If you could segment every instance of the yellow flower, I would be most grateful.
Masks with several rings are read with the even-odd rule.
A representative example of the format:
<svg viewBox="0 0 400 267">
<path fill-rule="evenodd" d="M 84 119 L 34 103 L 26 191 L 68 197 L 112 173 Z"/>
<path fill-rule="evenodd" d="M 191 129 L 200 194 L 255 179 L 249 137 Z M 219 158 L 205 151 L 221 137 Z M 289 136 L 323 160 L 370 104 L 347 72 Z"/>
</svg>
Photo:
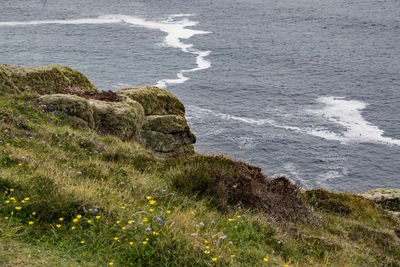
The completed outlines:
<svg viewBox="0 0 400 267">
<path fill-rule="evenodd" d="M 56 224 L 56 227 L 59 228 L 63 225 L 60 224 Z"/>
<path fill-rule="evenodd" d="M 19 206 L 18 206 L 14 208 L 17 210 L 21 210 L 23 208 Z"/>
<path fill-rule="evenodd" d="M 233 228 L 237 229 L 239 227 L 236 226 Z"/>
<path fill-rule="evenodd" d="M 204 247 L 207 249 L 209 249 L 209 246 Z"/>
<path fill-rule="evenodd" d="M 212 258 L 212 261 L 217 261 L 217 258 Z"/>
<path fill-rule="evenodd" d="M 102 217 L 100 216 L 96 216 L 96 219 L 100 219 Z"/>
<path fill-rule="evenodd" d="M 127 228 L 124 226 L 120 229 L 125 230 Z"/>
<path fill-rule="evenodd" d="M 10 218 L 8 217 L 4 217 L 5 220 L 8 220 Z"/>
<path fill-rule="evenodd" d="M 10 200 L 15 200 L 15 198 L 14 197 L 10 197 Z"/>
<path fill-rule="evenodd" d="M 15 190 L 12 188 L 11 187 L 10 192 L 13 192 Z"/>
<path fill-rule="evenodd" d="M 59 221 L 63 221 L 65 219 L 61 217 L 60 219 L 59 217 Z"/>
<path fill-rule="evenodd" d="M 121 221 L 116 221 L 117 224 L 121 223 L 119 222 Z"/>
<path fill-rule="evenodd" d="M 155 210 L 153 209 L 149 209 L 149 212 L 153 212 Z"/>
<path fill-rule="evenodd" d="M 73 230 L 77 227 L 74 226 L 70 228 L 72 229 Z"/>
<path fill-rule="evenodd" d="M 21 201 L 23 204 L 27 202 L 24 200 Z"/>
<path fill-rule="evenodd" d="M 114 240 L 117 241 L 118 241 L 119 238 L 118 237 L 114 237 Z"/>
<path fill-rule="evenodd" d="M 76 223 L 79 221 L 76 217 L 74 220 L 73 218 L 73 222 Z"/>
<path fill-rule="evenodd" d="M 228 221 L 230 222 L 234 219 L 229 218 Z"/>
<path fill-rule="evenodd" d="M 147 200 L 151 200 L 152 197 L 151 196 L 147 196 L 146 198 Z"/>
<path fill-rule="evenodd" d="M 208 241 L 206 240 L 203 241 L 205 242 L 203 243 L 208 244 Z"/>
<path fill-rule="evenodd" d="M 147 241 L 143 241 L 143 243 L 142 241 L 143 245 L 147 244 Z"/>
<path fill-rule="evenodd" d="M 29 225 L 33 225 L 35 223 L 33 221 L 29 221 L 28 223 Z"/>
<path fill-rule="evenodd" d="M 91 223 L 93 221 L 91 220 L 87 220 L 88 223 Z"/>
<path fill-rule="evenodd" d="M 122 209 L 123 209 L 127 208 L 124 206 L 119 207 Z"/>
<path fill-rule="evenodd" d="M 36 215 L 36 212 L 32 212 L 32 215 Z"/>
<path fill-rule="evenodd" d="M 282 266 L 287 267 L 289 266 L 285 264 L 285 265 Z"/>
<path fill-rule="evenodd" d="M 149 241 L 149 238 L 144 239 L 147 241 Z"/>
<path fill-rule="evenodd" d="M 267 262 L 268 260 L 268 258 L 264 258 L 264 262 Z"/>
<path fill-rule="evenodd" d="M 240 214 L 239 216 L 238 214 L 237 218 L 241 218 Z"/>
<path fill-rule="evenodd" d="M 22 166 L 21 162 L 20 164 L 19 162 L 18 166 Z"/>
<path fill-rule="evenodd" d="M 168 210 L 167 213 L 170 214 L 171 212 L 172 211 Z"/>
<path fill-rule="evenodd" d="M 153 205 L 157 202 L 154 200 L 150 200 L 149 203 L 151 205 Z"/>
<path fill-rule="evenodd" d="M 86 242 L 83 240 L 81 240 L 80 243 L 83 244 Z"/>
<path fill-rule="evenodd" d="M 128 224 L 132 224 L 134 222 L 132 221 L 128 221 Z"/>
<path fill-rule="evenodd" d="M 153 232 L 153 236 L 154 234 L 156 236 L 160 234 L 157 232 Z"/>
<path fill-rule="evenodd" d="M 8 200 L 5 201 L 7 204 L 11 202 Z"/>
<path fill-rule="evenodd" d="M 31 198 L 27 197 L 23 200 L 27 201 L 30 200 L 30 199 Z"/>
<path fill-rule="evenodd" d="M 232 254 L 234 255 L 231 255 L 232 259 L 233 258 L 237 255 Z"/>
<path fill-rule="evenodd" d="M 114 262 L 110 262 L 108 263 L 110 266 L 114 264 Z"/>
<path fill-rule="evenodd" d="M 145 217 L 142 222 L 144 222 L 144 223 L 148 221 L 147 217 L 146 219 Z"/>
<path fill-rule="evenodd" d="M 209 254 L 211 252 L 207 250 L 204 251 L 205 254 Z"/>
<path fill-rule="evenodd" d="M 130 245 L 133 245 L 135 243 L 133 242 L 129 242 Z"/>
<path fill-rule="evenodd" d="M 76 218 L 81 219 L 82 217 L 83 216 L 78 214 L 76 217 Z"/>
<path fill-rule="evenodd" d="M 7 143 L 6 146 L 10 146 L 10 143 Z"/>
</svg>

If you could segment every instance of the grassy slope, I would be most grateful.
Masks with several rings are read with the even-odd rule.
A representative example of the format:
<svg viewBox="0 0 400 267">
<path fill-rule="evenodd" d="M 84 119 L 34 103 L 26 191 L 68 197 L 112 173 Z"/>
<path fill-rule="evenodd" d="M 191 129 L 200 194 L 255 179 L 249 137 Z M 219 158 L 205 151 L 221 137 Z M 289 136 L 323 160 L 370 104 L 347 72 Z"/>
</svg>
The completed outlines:
<svg viewBox="0 0 400 267">
<path fill-rule="evenodd" d="M 123 142 L 116 138 L 74 129 L 69 126 L 67 117 L 38 111 L 31 95 L 12 96 L 0 95 L 0 266 L 97 266 L 178 265 L 221 266 L 225 265 L 240 266 L 323 266 L 327 265 L 342 266 L 400 266 L 400 253 L 399 242 L 393 231 L 399 228 L 399 220 L 376 208 L 373 203 L 361 197 L 349 194 L 335 194 L 320 190 L 304 192 L 304 197 L 310 207 L 311 212 L 303 222 L 275 219 L 268 214 L 237 207 L 222 207 L 218 200 L 200 194 L 188 183 L 182 183 L 182 178 L 189 177 L 196 185 L 212 168 L 228 173 L 236 163 L 222 157 L 197 155 L 187 160 L 180 159 L 165 161 L 159 160 L 136 144 Z"/>
</svg>

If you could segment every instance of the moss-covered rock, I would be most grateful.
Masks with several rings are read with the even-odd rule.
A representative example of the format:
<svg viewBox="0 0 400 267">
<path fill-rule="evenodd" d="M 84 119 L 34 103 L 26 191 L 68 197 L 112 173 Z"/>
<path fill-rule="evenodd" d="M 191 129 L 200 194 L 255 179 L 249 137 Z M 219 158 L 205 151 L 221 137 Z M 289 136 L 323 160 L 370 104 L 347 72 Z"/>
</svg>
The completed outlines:
<svg viewBox="0 0 400 267">
<path fill-rule="evenodd" d="M 194 152 L 193 144 L 195 143 L 196 139 L 195 135 L 191 131 L 184 116 L 170 115 L 152 115 L 146 117 L 141 137 L 141 141 L 144 146 L 156 152 L 160 155 L 169 157 L 173 156 L 193 154 Z"/>
<path fill-rule="evenodd" d="M 148 116 L 146 117 L 147 121 L 146 127 L 147 127 L 151 130 L 164 133 L 167 134 L 188 131 L 189 127 L 186 120 L 183 116 L 169 115 L 162 116 L 158 115 L 151 115 L 153 116 Z"/>
<path fill-rule="evenodd" d="M 168 115 L 170 114 L 183 116 L 185 112 L 185 108 L 181 101 L 175 96 L 169 92 L 160 88 L 147 86 L 148 87 L 135 87 L 122 89 L 117 91 L 117 93 L 129 96 L 132 99 L 138 102 L 143 106 L 146 116 L 151 115 Z"/>
<path fill-rule="evenodd" d="M 93 110 L 94 121 L 95 129 L 100 131 L 106 134 L 110 134 L 118 136 L 123 140 L 139 140 L 140 135 L 143 122 L 144 122 L 144 114 L 143 107 L 139 103 L 113 102 L 107 102 L 95 100 L 90 100 L 89 103 Z"/>
<path fill-rule="evenodd" d="M 92 107 L 86 99 L 78 96 L 73 95 L 61 94 L 55 94 L 51 95 L 45 95 L 39 98 L 39 101 L 44 105 L 43 108 L 49 111 L 56 111 L 68 115 L 75 126 L 77 126 L 80 128 L 88 128 L 93 129 L 95 128 L 94 119 L 94 115 Z"/>
<path fill-rule="evenodd" d="M 156 87 L 138 87 L 128 88 L 102 95 L 94 85 L 81 73 L 68 67 L 53 65 L 38 67 L 26 67 L 6 65 L 0 65 L 0 93 L 17 94 L 24 92 L 29 92 L 40 95 L 41 107 L 49 112 L 58 112 L 69 116 L 69 120 L 74 127 L 85 128 L 117 136 L 123 140 L 132 140 L 138 142 L 148 149 L 155 151 L 159 155 L 165 157 L 172 157 L 193 154 L 196 137 L 191 131 L 184 116 L 185 112 L 184 106 L 178 98 L 169 92 Z M 66 88 L 70 88 L 68 92 L 75 95 L 66 94 Z M 77 87 L 81 90 L 71 90 Z"/>
<path fill-rule="evenodd" d="M 70 87 L 76 87 L 88 93 L 97 93 L 98 89 L 81 73 L 66 66 L 50 65 L 39 67 L 28 67 L 5 65 L 0 65 L 0 91 L 13 94 L 23 92 L 34 92 L 40 94 L 64 93 L 63 88 Z"/>
<path fill-rule="evenodd" d="M 73 95 L 57 94 L 41 96 L 39 100 L 44 106 L 42 107 L 49 111 L 53 111 L 62 112 L 69 115 L 73 122 L 83 123 L 82 125 L 96 131 L 100 131 L 106 134 L 110 134 L 118 136 L 123 140 L 139 140 L 140 135 L 143 122 L 144 122 L 144 112 L 142 107 L 139 103 L 131 101 L 129 102 L 108 102 L 96 100 L 88 100 L 82 97 Z"/>
<path fill-rule="evenodd" d="M 194 149 L 193 145 L 196 141 L 196 137 L 191 131 L 184 116 L 185 112 L 184 105 L 172 94 L 160 88 L 147 86 L 149 87 L 137 87 L 121 89 L 117 93 L 138 102 L 144 107 L 145 119 L 142 130 L 140 141 L 145 147 L 154 151 L 160 156 L 169 157 L 173 157 L 183 155 L 190 155 L 194 153 Z"/>
</svg>

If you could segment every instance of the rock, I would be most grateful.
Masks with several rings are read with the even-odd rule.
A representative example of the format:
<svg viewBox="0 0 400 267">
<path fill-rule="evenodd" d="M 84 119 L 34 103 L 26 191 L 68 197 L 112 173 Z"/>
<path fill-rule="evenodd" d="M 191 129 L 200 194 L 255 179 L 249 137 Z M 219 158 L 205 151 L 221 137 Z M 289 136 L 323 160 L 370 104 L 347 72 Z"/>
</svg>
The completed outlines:
<svg viewBox="0 0 400 267">
<path fill-rule="evenodd" d="M 139 141 L 142 127 L 144 121 L 144 114 L 143 107 L 139 103 L 131 101 L 131 103 L 123 102 L 108 102 L 96 100 L 89 100 L 89 103 L 93 110 L 94 123 L 96 131 L 100 130 L 105 134 L 110 134 L 115 135 L 126 141 L 129 140 L 134 140 Z"/>
<path fill-rule="evenodd" d="M 32 68 L 6 65 L 0 65 L 0 91 L 12 94 L 24 92 L 32 92 L 42 95 L 39 99 L 42 104 L 42 108 L 52 112 L 57 111 L 68 115 L 72 126 L 97 131 L 117 136 L 125 141 L 135 141 L 141 144 L 146 148 L 152 150 L 160 157 L 173 157 L 193 154 L 196 139 L 185 119 L 185 108 L 181 101 L 168 91 L 155 87 L 135 87 L 122 89 L 116 92 L 102 93 L 81 73 L 68 67 L 53 65 Z M 77 88 L 69 92 L 79 95 L 66 94 L 64 88 Z"/>
<path fill-rule="evenodd" d="M 184 146 L 185 148 L 184 154 L 191 154 L 194 150 L 193 146 L 189 146 L 194 143 L 195 143 L 196 139 L 195 135 L 191 132 L 186 120 L 183 116 L 171 115 L 159 116 L 161 115 L 153 115 L 147 116 L 143 126 L 142 143 L 147 147 L 157 152 L 170 154 L 177 150 L 179 147 Z"/>
<path fill-rule="evenodd" d="M 137 101 L 143 106 L 146 116 L 151 115 L 166 115 L 170 114 L 184 116 L 185 110 L 184 105 L 180 102 L 178 98 L 169 92 L 160 88 L 147 86 L 148 87 L 137 87 L 127 88 L 115 91 L 120 94 L 126 95 L 133 100 Z"/>
<path fill-rule="evenodd" d="M 74 123 L 78 122 L 78 126 L 83 125 L 83 129 L 87 127 L 93 130 L 102 132 L 106 134 L 116 135 L 123 140 L 139 140 L 143 122 L 144 122 L 144 112 L 142 107 L 139 103 L 131 101 L 127 102 L 108 102 L 96 100 L 88 100 L 82 97 L 73 95 L 57 94 L 46 95 L 39 98 L 39 101 L 46 105 L 46 109 L 50 109 L 50 105 L 52 106 L 51 110 L 56 110 L 60 112 L 65 112 L 72 118 Z"/>
<path fill-rule="evenodd" d="M 76 87 L 88 93 L 99 93 L 98 89 L 81 73 L 68 67 L 55 65 L 50 65 L 39 67 L 28 67 L 5 65 L 0 65 L 0 92 L 15 94 L 15 93 L 28 92 L 34 92 L 40 94 L 64 93 L 64 88 L 71 87 Z"/>
<path fill-rule="evenodd" d="M 77 96 L 73 95 L 61 94 L 54 94 L 50 95 L 45 95 L 39 98 L 39 102 L 46 106 L 46 110 L 52 111 L 54 110 L 60 112 L 66 113 L 71 119 L 74 125 L 79 128 L 86 128 L 93 129 L 95 128 L 94 121 L 94 117 L 93 110 L 88 101 L 84 98 Z"/>
<path fill-rule="evenodd" d="M 196 137 L 191 131 L 184 116 L 185 112 L 184 105 L 172 94 L 162 89 L 155 87 L 135 87 L 118 90 L 117 93 L 125 96 L 140 103 L 143 107 L 145 112 L 145 119 L 142 130 L 140 141 L 145 147 L 156 152 L 157 155 L 164 157 L 173 157 L 181 155 L 189 155 L 194 153 L 194 149 L 193 145 L 196 141 Z"/>
<path fill-rule="evenodd" d="M 188 131 L 189 127 L 185 118 L 186 117 L 174 115 L 167 115 L 163 116 L 159 115 L 152 115 L 146 117 L 146 123 L 145 127 L 153 131 L 161 132 L 167 134 L 182 132 Z"/>
<path fill-rule="evenodd" d="M 400 212 L 400 189 L 392 189 L 379 188 L 365 192 L 361 194 L 360 195 L 375 202 L 376 203 L 381 207 L 386 210 L 397 213 Z"/>
</svg>

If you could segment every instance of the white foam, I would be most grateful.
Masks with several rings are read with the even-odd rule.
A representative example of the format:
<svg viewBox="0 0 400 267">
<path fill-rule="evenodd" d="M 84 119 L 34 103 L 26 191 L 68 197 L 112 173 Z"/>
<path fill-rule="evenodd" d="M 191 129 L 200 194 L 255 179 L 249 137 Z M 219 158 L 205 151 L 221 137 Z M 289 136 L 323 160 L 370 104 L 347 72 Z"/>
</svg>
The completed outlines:
<svg viewBox="0 0 400 267">
<path fill-rule="evenodd" d="M 187 44 L 182 42 L 181 39 L 189 39 L 195 35 L 211 33 L 210 32 L 191 29 L 186 28 L 199 24 L 197 22 L 189 20 L 185 17 L 192 16 L 194 14 L 176 14 L 170 16 L 165 20 L 161 22 L 151 21 L 136 17 L 124 15 L 104 15 L 97 18 L 90 18 L 66 20 L 44 20 L 22 21 L 0 22 L 0 26 L 26 26 L 33 25 L 56 24 L 104 24 L 125 23 L 133 26 L 137 26 L 160 31 L 167 33 L 167 35 L 164 39 L 163 44 L 168 47 L 178 48 L 184 52 L 196 55 L 196 61 L 197 67 L 186 70 L 182 70 L 177 73 L 177 79 L 163 79 L 157 82 L 156 86 L 163 88 L 166 88 L 168 84 L 176 84 L 188 81 L 190 78 L 184 76 L 184 73 L 197 71 L 209 68 L 211 67 L 211 62 L 205 59 L 210 53 L 210 51 L 202 51 L 193 48 L 193 44 Z M 176 21 L 175 18 L 184 18 Z"/>
<path fill-rule="evenodd" d="M 245 117 L 240 117 L 236 116 L 213 111 L 208 109 L 205 109 L 193 106 L 188 106 L 188 111 L 194 112 L 207 113 L 210 115 L 212 115 L 221 119 L 238 121 L 249 124 L 253 124 L 259 126 L 265 125 L 267 124 L 277 128 L 282 128 L 288 130 L 300 131 L 302 130 L 298 127 L 282 125 L 277 124 L 274 120 L 268 119 L 256 119 Z"/>
<path fill-rule="evenodd" d="M 342 126 L 345 130 L 339 134 L 326 129 L 313 129 L 307 130 L 308 134 L 324 138 L 328 140 L 335 140 L 343 143 L 356 142 L 364 142 L 381 143 L 393 145 L 400 145 L 400 140 L 383 136 L 384 131 L 364 119 L 362 115 L 362 111 L 368 104 L 364 102 L 355 100 L 347 100 L 341 97 L 335 97 L 331 96 L 327 97 L 321 97 L 316 100 L 325 106 L 319 110 L 309 110 L 309 112 L 315 115 L 320 116 L 329 121 Z"/>
</svg>

